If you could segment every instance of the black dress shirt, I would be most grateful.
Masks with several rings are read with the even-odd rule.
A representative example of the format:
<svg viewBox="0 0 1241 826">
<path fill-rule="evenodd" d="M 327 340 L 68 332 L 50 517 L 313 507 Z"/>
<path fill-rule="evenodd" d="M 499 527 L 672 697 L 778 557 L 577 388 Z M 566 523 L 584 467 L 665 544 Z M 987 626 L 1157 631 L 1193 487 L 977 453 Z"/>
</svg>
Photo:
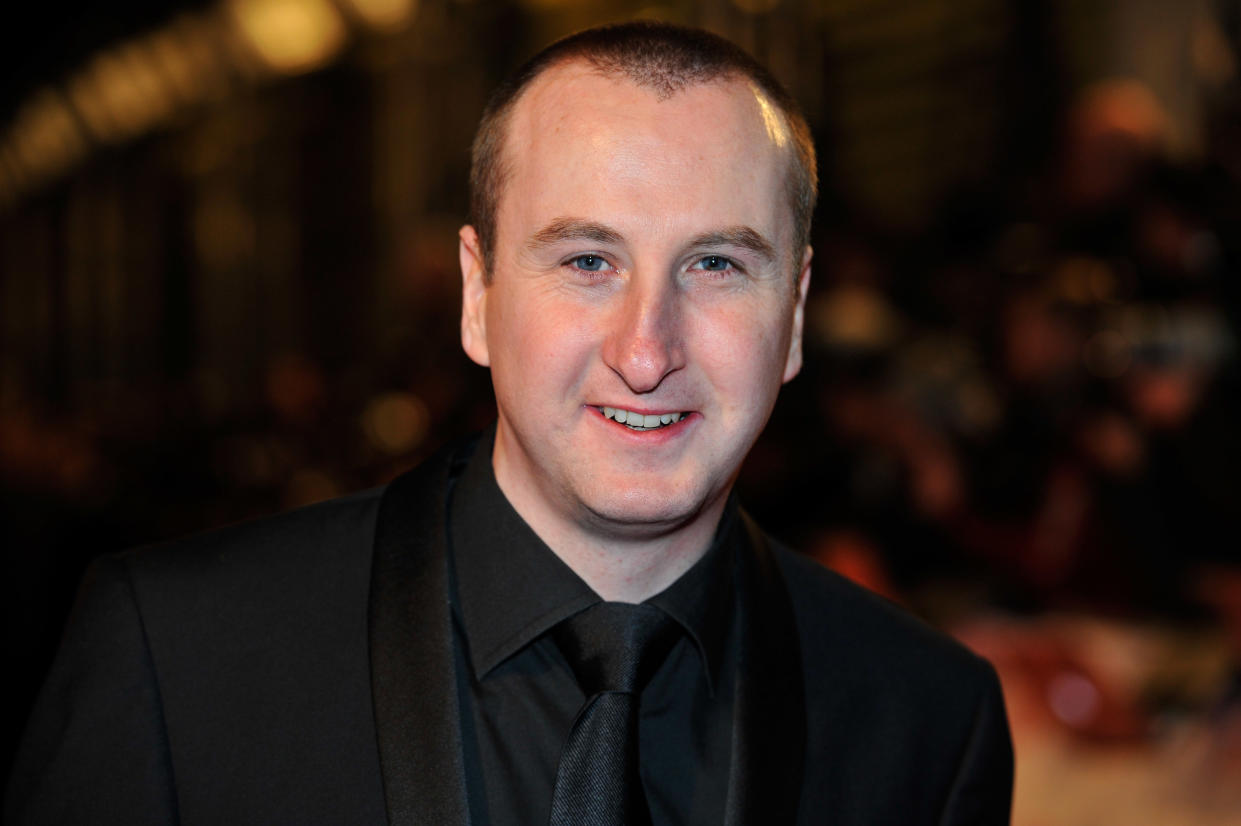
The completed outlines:
<svg viewBox="0 0 1241 826">
<path fill-rule="evenodd" d="M 560 754 L 584 697 L 570 668 L 547 632 L 560 622 L 602 599 L 545 545 L 513 509 L 497 485 L 491 464 L 492 438 L 484 437 L 454 486 L 448 514 L 452 564 L 454 633 L 469 803 L 473 826 L 536 826 L 547 823 Z M 721 824 L 728 786 L 736 646 L 733 618 L 733 557 L 738 536 L 736 508 L 730 503 L 709 551 L 668 589 L 646 601 L 672 616 L 685 632 L 642 694 L 639 733 L 642 777 L 655 826 Z"/>
</svg>

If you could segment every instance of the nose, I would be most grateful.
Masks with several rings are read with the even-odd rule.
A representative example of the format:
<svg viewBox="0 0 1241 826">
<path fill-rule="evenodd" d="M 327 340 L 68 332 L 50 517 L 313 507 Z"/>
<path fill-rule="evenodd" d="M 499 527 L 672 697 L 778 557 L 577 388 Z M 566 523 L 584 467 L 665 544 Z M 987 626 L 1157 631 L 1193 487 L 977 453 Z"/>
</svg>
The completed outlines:
<svg viewBox="0 0 1241 826">
<path fill-rule="evenodd" d="M 676 285 L 669 279 L 642 278 L 635 273 L 620 296 L 617 308 L 608 321 L 609 326 L 602 350 L 603 359 L 634 393 L 648 393 L 657 389 L 667 376 L 685 366 L 682 332 L 682 314 Z"/>
</svg>

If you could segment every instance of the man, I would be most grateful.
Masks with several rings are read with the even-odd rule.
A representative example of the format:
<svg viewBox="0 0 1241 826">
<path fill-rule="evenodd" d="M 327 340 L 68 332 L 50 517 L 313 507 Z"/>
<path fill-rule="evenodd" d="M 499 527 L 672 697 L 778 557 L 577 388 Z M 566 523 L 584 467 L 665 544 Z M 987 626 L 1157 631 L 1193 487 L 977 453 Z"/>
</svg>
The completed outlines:
<svg viewBox="0 0 1241 826">
<path fill-rule="evenodd" d="M 780 385 L 797 374 L 811 254 L 806 238 L 814 197 L 814 154 L 804 122 L 786 94 L 740 50 L 708 34 L 651 23 L 588 31 L 551 46 L 500 89 L 485 113 L 474 152 L 472 224 L 460 230 L 465 352 L 491 369 L 500 418 L 491 432 L 370 493 L 97 564 L 89 579 L 20 756 L 6 813 L 16 822 L 315 823 L 995 824 L 1007 822 L 1012 759 L 999 689 L 988 665 L 889 606 L 766 540 L 729 498 L 741 462 L 769 416 Z"/>
</svg>

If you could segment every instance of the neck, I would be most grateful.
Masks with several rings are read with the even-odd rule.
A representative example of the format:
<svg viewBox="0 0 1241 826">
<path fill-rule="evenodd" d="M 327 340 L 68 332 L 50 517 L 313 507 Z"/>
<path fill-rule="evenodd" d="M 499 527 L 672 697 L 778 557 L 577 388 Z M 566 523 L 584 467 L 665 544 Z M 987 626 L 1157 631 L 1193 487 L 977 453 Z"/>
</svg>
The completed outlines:
<svg viewBox="0 0 1241 826">
<path fill-rule="evenodd" d="M 609 533 L 583 531 L 545 532 L 535 525 L 531 526 L 556 554 L 600 596 L 609 601 L 639 603 L 665 590 L 700 559 L 710 547 L 719 516 L 704 525 L 710 530 L 682 530 L 663 536 L 644 538 L 631 538 Z"/>
<path fill-rule="evenodd" d="M 728 497 L 723 495 L 686 519 L 672 525 L 644 525 L 622 524 L 593 513 L 584 513 L 575 518 L 550 507 L 528 486 L 515 483 L 496 467 L 497 484 L 514 509 L 548 547 L 604 600 L 638 604 L 666 589 L 699 560 L 709 549 Z"/>
</svg>

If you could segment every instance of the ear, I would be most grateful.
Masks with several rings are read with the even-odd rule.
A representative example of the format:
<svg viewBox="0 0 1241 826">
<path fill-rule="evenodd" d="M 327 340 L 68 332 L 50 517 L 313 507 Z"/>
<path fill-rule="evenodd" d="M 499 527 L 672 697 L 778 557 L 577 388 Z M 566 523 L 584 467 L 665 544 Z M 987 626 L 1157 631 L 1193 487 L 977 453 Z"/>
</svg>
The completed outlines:
<svg viewBox="0 0 1241 826">
<path fill-rule="evenodd" d="M 485 367 L 490 365 L 486 334 L 486 300 L 487 296 L 486 269 L 477 234 L 473 226 L 465 225 L 459 230 L 459 257 L 462 274 L 462 302 L 461 335 L 463 349 L 474 362 Z"/>
<path fill-rule="evenodd" d="M 810 278 L 813 249 L 807 245 L 803 254 L 797 282 L 797 294 L 793 314 L 790 340 L 782 382 L 787 383 L 799 373 L 803 362 L 802 351 L 805 305 Z"/>
</svg>

